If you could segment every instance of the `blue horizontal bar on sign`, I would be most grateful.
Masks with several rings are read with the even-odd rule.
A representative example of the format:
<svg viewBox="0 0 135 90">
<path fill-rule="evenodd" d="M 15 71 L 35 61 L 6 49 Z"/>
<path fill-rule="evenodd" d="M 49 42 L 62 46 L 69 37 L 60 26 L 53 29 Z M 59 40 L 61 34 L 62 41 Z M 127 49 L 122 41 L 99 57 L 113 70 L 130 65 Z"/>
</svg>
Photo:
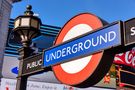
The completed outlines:
<svg viewBox="0 0 135 90">
<path fill-rule="evenodd" d="M 121 29 L 120 22 L 116 22 L 118 23 L 114 23 L 99 29 L 99 30 L 85 34 L 73 39 L 56 46 L 53 47 L 49 49 L 44 51 L 43 58 L 43 66 L 45 67 L 53 65 L 60 63 L 80 57 L 92 54 L 99 51 L 113 47 L 120 45 L 121 45 Z"/>
</svg>

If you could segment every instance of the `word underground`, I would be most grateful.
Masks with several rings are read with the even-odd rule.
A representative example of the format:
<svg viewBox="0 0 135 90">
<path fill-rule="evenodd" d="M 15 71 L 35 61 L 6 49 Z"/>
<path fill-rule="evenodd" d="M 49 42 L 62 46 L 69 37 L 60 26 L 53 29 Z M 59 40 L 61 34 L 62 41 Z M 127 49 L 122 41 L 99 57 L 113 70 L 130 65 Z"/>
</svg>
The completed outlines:
<svg viewBox="0 0 135 90">
<path fill-rule="evenodd" d="M 101 36 L 101 34 L 95 35 L 95 36 L 90 38 L 86 37 L 85 39 L 81 40 L 72 41 L 72 44 L 68 44 L 67 42 L 67 45 L 63 46 L 65 45 L 61 46 L 63 45 L 54 48 L 54 50 L 50 50 L 50 51 L 49 53 L 45 53 L 45 58 L 46 62 L 50 62 L 50 61 L 65 57 L 70 57 L 68 56 L 74 54 L 74 55 L 78 53 L 78 52 L 85 53 L 82 51 L 89 50 L 91 49 L 89 48 L 98 48 L 105 45 L 106 44 L 113 41 L 113 43 L 116 38 L 116 32 L 114 31 L 109 31 L 105 33 L 104 32 Z M 60 47 L 62 48 L 59 48 Z"/>
</svg>

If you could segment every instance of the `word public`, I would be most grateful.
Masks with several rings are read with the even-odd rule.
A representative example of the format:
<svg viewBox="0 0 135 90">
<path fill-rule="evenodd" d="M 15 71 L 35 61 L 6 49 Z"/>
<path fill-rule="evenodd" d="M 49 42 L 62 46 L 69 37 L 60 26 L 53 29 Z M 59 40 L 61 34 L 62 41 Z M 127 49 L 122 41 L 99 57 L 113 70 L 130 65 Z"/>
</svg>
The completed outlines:
<svg viewBox="0 0 135 90">
<path fill-rule="evenodd" d="M 37 61 L 33 61 L 33 62 L 27 64 L 27 68 L 25 69 L 29 69 L 37 67 L 42 65 L 42 59 L 41 59 Z"/>
</svg>

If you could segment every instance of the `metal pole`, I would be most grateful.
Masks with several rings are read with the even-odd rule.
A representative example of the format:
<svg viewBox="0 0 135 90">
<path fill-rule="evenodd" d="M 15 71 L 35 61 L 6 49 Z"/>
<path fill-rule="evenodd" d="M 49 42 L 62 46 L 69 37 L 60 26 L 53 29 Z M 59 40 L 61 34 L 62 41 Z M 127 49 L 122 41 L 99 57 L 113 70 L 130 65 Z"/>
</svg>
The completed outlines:
<svg viewBox="0 0 135 90">
<path fill-rule="evenodd" d="M 28 46 L 29 47 L 23 47 L 18 50 L 18 51 L 20 55 L 19 61 L 20 59 L 19 64 L 19 71 L 17 79 L 16 90 L 26 90 L 27 84 L 27 80 L 28 76 L 22 76 L 23 64 L 24 59 L 32 55 L 32 54 L 34 50 L 32 49 Z"/>
<path fill-rule="evenodd" d="M 16 85 L 16 90 L 26 90 L 27 86 L 27 78 L 29 77 L 24 76 L 21 76 L 17 77 L 17 85 L 16 83 L 17 87 Z"/>
</svg>

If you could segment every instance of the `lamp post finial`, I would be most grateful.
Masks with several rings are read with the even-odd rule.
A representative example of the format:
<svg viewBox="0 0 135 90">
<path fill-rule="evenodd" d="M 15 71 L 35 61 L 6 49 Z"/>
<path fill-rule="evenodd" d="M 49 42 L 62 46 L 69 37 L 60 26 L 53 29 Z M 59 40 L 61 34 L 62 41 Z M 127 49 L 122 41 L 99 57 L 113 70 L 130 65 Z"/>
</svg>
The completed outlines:
<svg viewBox="0 0 135 90">
<path fill-rule="evenodd" d="M 32 6 L 31 5 L 27 5 L 26 7 L 26 11 L 23 13 L 26 15 L 33 15 L 34 14 L 32 10 L 31 12 L 32 8 Z"/>
</svg>

